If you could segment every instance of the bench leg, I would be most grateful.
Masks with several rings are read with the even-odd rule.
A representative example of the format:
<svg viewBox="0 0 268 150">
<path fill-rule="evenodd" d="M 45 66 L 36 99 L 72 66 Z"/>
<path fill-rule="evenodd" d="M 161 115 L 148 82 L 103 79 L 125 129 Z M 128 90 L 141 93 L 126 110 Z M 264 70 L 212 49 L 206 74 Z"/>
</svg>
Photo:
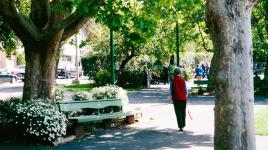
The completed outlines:
<svg viewBox="0 0 268 150">
<path fill-rule="evenodd" d="M 77 121 L 71 121 L 69 125 L 67 126 L 68 128 L 67 127 L 67 132 L 70 132 L 68 133 L 74 135 L 79 138 L 83 136 L 84 136 L 85 133 L 84 128 L 82 124 L 78 124 Z"/>
<path fill-rule="evenodd" d="M 76 125 L 74 129 L 74 133 L 76 137 L 83 137 L 85 134 L 86 133 L 84 129 L 83 125 Z"/>
<path fill-rule="evenodd" d="M 131 124 L 135 123 L 135 116 L 133 115 L 128 116 L 127 117 L 126 116 L 127 124 Z"/>
</svg>

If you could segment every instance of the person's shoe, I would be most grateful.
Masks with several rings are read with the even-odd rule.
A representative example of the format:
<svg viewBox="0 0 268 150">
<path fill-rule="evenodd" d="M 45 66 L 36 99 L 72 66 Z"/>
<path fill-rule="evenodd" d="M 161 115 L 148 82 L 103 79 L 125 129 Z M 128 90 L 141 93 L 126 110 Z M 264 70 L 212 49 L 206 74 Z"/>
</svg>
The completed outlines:
<svg viewBox="0 0 268 150">
<path fill-rule="evenodd" d="M 181 132 L 184 130 L 181 128 L 178 130 Z"/>
</svg>

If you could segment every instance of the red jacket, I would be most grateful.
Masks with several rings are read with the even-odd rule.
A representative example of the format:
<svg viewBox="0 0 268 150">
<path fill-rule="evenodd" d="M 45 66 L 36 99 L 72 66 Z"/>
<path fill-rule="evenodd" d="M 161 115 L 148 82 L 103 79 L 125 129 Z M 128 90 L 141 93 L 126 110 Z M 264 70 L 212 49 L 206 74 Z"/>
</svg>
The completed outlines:
<svg viewBox="0 0 268 150">
<path fill-rule="evenodd" d="M 187 101 L 187 96 L 185 80 L 184 81 L 183 77 L 179 76 L 175 76 L 172 80 L 172 99 L 175 100 Z"/>
</svg>

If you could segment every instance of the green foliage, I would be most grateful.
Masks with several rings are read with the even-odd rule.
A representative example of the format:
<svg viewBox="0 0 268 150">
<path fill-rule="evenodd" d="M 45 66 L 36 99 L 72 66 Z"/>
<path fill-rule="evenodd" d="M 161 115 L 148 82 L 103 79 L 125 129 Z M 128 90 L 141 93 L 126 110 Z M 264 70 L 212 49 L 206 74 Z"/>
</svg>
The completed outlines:
<svg viewBox="0 0 268 150">
<path fill-rule="evenodd" d="M 20 133 L 16 133 L 16 135 L 24 135 L 33 139 L 36 141 L 47 142 L 55 141 L 61 138 L 66 135 L 67 120 L 64 114 L 60 113 L 58 109 L 55 104 L 51 103 L 47 100 L 42 100 L 40 99 L 32 101 L 26 102 L 22 102 L 20 98 L 12 98 L 0 103 L 1 110 L 0 114 L 1 118 L 1 124 L 11 129 L 14 128 L 19 128 Z"/>
<path fill-rule="evenodd" d="M 90 100 L 91 98 L 90 94 L 87 92 L 76 92 L 76 93 L 72 95 L 72 100 L 77 101 L 79 101 Z"/>
<path fill-rule="evenodd" d="M 9 58 L 14 52 L 15 52 L 16 48 L 17 41 L 18 39 L 13 31 L 9 26 L 5 20 L 0 14 L 0 50 L 4 50 Z M 30 0 L 16 0 L 15 3 L 19 11 L 26 16 L 29 16 L 30 12 L 30 8 L 31 2 Z M 2 49 L 1 47 L 2 45 Z"/>
<path fill-rule="evenodd" d="M 98 72 L 95 72 L 93 78 L 95 82 L 96 85 L 100 86 L 105 85 L 109 83 L 110 83 L 111 73 L 109 71 L 105 70 L 102 70 Z"/>
<path fill-rule="evenodd" d="M 92 94 L 92 98 L 95 99 L 120 99 L 128 101 L 128 99 L 127 92 L 122 88 L 115 85 L 108 85 L 104 86 L 95 88 L 93 88 L 91 92 Z"/>
<path fill-rule="evenodd" d="M 258 49 L 254 50 L 253 55 L 253 61 L 258 62 L 265 62 L 266 60 L 266 58 L 268 58 L 268 47 L 267 48 L 267 49 Z M 267 45 L 268 46 L 268 43 Z"/>
<path fill-rule="evenodd" d="M 6 53 L 9 58 L 15 51 L 16 47 L 16 42 L 15 35 L 11 28 L 10 28 L 6 22 L 1 16 L 0 14 L 0 46 L 1 44 L 0 49 L 3 50 L 1 49 L 5 50 Z"/>
<path fill-rule="evenodd" d="M 253 45 L 254 53 L 253 57 L 254 61 L 262 61 L 262 62 L 266 61 L 266 57 L 268 56 L 268 41 L 267 43 L 268 37 L 268 13 L 267 9 L 266 9 L 268 5 L 268 1 L 266 0 L 262 0 L 264 1 L 260 1 L 259 3 L 253 11 L 252 18 L 252 23 L 253 41 Z"/>
<path fill-rule="evenodd" d="M 122 87 L 140 87 L 144 86 L 144 82 L 146 86 L 146 72 L 145 72 L 138 70 L 123 70 L 125 71 L 121 72 L 120 76 L 118 78 L 117 86 L 118 85 Z"/>
<path fill-rule="evenodd" d="M 96 53 L 98 54 L 93 54 L 83 58 L 82 59 L 81 61 L 83 69 L 85 74 L 89 76 L 91 79 L 94 75 L 94 73 L 105 69 L 109 68 L 110 64 L 108 62 L 108 57 L 110 56 L 101 54 Z"/>
</svg>

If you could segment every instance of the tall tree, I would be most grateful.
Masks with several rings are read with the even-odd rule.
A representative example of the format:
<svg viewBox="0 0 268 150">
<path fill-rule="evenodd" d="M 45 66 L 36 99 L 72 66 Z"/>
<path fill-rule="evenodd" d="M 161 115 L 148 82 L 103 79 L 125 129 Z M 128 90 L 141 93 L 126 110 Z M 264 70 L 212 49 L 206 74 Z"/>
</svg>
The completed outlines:
<svg viewBox="0 0 268 150">
<path fill-rule="evenodd" d="M 251 23 L 251 15 L 252 9 L 255 4 L 254 0 L 247 1 L 235 0 L 208 0 L 206 6 L 206 21 L 212 36 L 213 44 L 215 52 L 212 64 L 214 69 L 213 79 L 216 87 L 215 118 L 214 148 L 217 150 L 227 150 L 225 149 L 233 150 L 237 149 L 250 150 L 255 150 L 254 116 L 253 104 L 254 106 L 253 87 L 252 60 L 252 46 Z"/>
<path fill-rule="evenodd" d="M 65 40 L 78 31 L 78 30 L 89 18 L 95 14 L 100 6 L 105 1 L 89 0 L 76 0 L 72 1 L 56 0 L 30 0 L 30 11 L 29 15 L 22 12 L 18 7 L 15 0 L 0 0 L 0 16 L 2 16 L 9 26 L 22 42 L 25 48 L 26 69 L 23 93 L 23 99 L 27 100 L 39 98 L 48 98 L 53 99 L 54 95 L 55 73 L 55 63 L 57 50 L 59 50 L 60 42 Z"/>
</svg>

